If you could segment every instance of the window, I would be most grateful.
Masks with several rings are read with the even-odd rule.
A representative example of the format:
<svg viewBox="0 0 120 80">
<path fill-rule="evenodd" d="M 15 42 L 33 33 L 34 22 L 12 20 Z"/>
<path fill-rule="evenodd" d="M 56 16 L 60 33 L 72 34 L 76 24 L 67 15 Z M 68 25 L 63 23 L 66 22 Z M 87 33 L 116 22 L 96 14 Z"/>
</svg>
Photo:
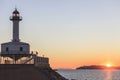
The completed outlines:
<svg viewBox="0 0 120 80">
<path fill-rule="evenodd" d="M 20 51 L 23 51 L 23 47 L 20 47 Z"/>
<path fill-rule="evenodd" d="M 6 49 L 7 53 L 9 50 L 9 48 L 7 46 Z"/>
</svg>

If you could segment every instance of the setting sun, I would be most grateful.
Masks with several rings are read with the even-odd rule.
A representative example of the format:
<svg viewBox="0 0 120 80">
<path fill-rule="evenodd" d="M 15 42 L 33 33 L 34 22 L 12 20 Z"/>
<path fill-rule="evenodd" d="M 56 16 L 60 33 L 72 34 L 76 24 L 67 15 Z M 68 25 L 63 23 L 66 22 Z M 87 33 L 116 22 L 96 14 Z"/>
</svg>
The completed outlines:
<svg viewBox="0 0 120 80">
<path fill-rule="evenodd" d="M 111 67 L 113 65 L 109 64 L 106 64 L 106 67 Z"/>
</svg>

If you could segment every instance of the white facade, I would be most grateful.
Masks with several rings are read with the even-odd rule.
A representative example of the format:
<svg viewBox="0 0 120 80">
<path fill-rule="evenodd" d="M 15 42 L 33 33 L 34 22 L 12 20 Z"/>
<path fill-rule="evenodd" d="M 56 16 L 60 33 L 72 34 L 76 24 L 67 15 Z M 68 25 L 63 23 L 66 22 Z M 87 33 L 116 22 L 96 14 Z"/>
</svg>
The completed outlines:
<svg viewBox="0 0 120 80">
<path fill-rule="evenodd" d="M 30 53 L 29 50 L 30 52 L 29 44 L 21 42 L 7 42 L 9 43 L 5 43 L 1 44 L 1 53 L 4 54 L 29 54 Z"/>
</svg>

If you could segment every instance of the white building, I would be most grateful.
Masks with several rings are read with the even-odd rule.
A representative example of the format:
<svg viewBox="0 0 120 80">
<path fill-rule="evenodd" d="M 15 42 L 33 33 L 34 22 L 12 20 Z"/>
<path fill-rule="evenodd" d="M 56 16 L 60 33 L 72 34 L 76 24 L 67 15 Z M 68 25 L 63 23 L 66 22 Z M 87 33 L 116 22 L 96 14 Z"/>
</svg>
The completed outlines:
<svg viewBox="0 0 120 80">
<path fill-rule="evenodd" d="M 19 23 L 22 19 L 22 17 L 20 16 L 18 11 L 17 10 L 16 8 L 15 10 L 10 18 L 10 19 L 13 23 L 13 38 L 11 42 L 9 42 L 1 44 L 1 54 L 29 54 L 30 52 L 30 47 L 28 43 L 20 42 L 19 35 Z"/>
<path fill-rule="evenodd" d="M 10 18 L 10 19 L 13 23 L 13 38 L 11 42 L 3 43 L 1 45 L 1 50 L 0 59 L 0 63 L 5 64 L 35 64 L 33 65 L 38 66 L 44 68 L 49 67 L 49 58 L 45 57 L 41 57 L 37 56 L 38 52 L 37 51 L 35 55 L 32 51 L 30 54 L 30 46 L 29 44 L 24 42 L 20 42 L 19 35 L 19 23 L 22 19 L 22 17 L 20 16 L 18 11 L 17 10 L 16 8 L 15 10 Z M 25 58 L 23 61 L 22 58 Z"/>
</svg>

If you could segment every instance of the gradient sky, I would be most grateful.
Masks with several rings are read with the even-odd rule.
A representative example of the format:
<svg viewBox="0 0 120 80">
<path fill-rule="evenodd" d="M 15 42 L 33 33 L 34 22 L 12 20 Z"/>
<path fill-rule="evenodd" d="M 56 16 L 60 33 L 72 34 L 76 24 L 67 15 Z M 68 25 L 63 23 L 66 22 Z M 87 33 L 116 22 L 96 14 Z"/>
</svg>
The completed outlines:
<svg viewBox="0 0 120 80">
<path fill-rule="evenodd" d="M 82 65 L 89 65 L 104 64 L 109 63 L 120 66 L 119 61 L 120 63 L 120 4 L 120 0 L 0 0 L 0 43 L 7 42 L 11 40 L 12 38 L 12 23 L 9 19 L 9 18 L 12 14 L 12 13 L 16 6 L 20 12 L 20 14 L 23 18 L 23 21 L 20 22 L 20 37 L 21 41 L 27 42 L 30 43 L 31 47 L 31 51 L 38 51 L 40 55 L 44 55 L 50 58 L 50 63 L 53 68 L 75 68 Z"/>
</svg>

